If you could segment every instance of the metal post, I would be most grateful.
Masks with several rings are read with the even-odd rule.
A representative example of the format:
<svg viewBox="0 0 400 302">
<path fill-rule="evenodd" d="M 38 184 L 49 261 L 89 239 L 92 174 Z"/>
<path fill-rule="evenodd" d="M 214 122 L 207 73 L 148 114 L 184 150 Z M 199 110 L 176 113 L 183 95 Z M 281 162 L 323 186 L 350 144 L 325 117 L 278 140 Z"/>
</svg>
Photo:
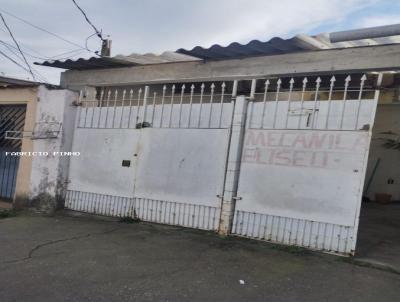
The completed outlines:
<svg viewBox="0 0 400 302">
<path fill-rule="evenodd" d="M 143 99 L 143 107 L 141 121 L 143 127 L 143 123 L 146 121 L 147 109 L 147 102 L 149 94 L 149 86 L 145 86 L 144 94 Z"/>
<path fill-rule="evenodd" d="M 227 235 L 231 232 L 233 221 L 236 200 L 239 199 L 237 196 L 238 183 L 242 152 L 246 120 L 247 107 L 248 102 L 245 96 L 237 96 L 236 98 L 232 122 L 227 164 L 223 195 L 221 198 L 222 199 L 221 214 L 219 224 L 219 233 L 222 235 Z"/>
</svg>

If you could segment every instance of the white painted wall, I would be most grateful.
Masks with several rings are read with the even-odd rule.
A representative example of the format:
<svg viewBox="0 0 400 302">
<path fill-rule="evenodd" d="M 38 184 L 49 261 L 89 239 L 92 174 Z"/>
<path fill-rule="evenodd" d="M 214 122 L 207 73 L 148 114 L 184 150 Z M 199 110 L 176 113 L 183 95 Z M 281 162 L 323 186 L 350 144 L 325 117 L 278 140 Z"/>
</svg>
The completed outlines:
<svg viewBox="0 0 400 302">
<path fill-rule="evenodd" d="M 72 91 L 56 89 L 49 89 L 44 86 L 40 86 L 38 90 L 38 99 L 36 115 L 36 122 L 62 122 L 62 127 L 61 132 L 57 138 L 43 139 L 44 138 L 37 139 L 33 138 L 33 151 L 38 152 L 50 152 L 49 156 L 34 156 L 32 162 L 32 171 L 30 185 L 30 199 L 41 193 L 47 193 L 54 197 L 62 193 L 62 187 L 67 178 L 69 157 L 54 156 L 51 152 L 70 151 L 72 144 L 76 107 L 71 104 L 76 100 L 76 94 Z"/>
<path fill-rule="evenodd" d="M 384 104 L 378 106 L 377 111 L 371 144 L 366 181 L 371 177 L 373 169 L 379 157 L 380 158 L 380 162 L 377 168 L 369 189 L 368 188 L 367 196 L 374 201 L 376 193 L 384 193 L 391 194 L 393 200 L 400 200 L 400 150 L 396 150 L 385 148 L 383 145 L 385 138 L 390 139 L 400 139 L 400 104 Z M 389 179 L 393 179 L 394 183 L 389 185 L 388 181 Z M 394 133 L 393 135 L 383 134 L 389 132 L 389 131 Z"/>
</svg>

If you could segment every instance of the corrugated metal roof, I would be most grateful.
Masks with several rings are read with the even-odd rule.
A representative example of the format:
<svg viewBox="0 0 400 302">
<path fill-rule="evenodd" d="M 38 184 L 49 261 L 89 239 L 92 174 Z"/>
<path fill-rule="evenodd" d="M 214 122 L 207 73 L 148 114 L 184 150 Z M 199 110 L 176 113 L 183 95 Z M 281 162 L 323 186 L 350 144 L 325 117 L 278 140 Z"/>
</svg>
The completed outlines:
<svg viewBox="0 0 400 302">
<path fill-rule="evenodd" d="M 124 60 L 117 59 L 108 57 L 92 57 L 87 59 L 81 58 L 74 60 L 69 59 L 65 60 L 53 60 L 45 61 L 42 63 L 35 62 L 34 64 L 39 65 L 58 68 L 67 69 L 83 70 L 90 69 L 112 68 L 133 66 L 138 64 Z"/>
<path fill-rule="evenodd" d="M 178 53 L 181 53 L 207 60 L 231 59 L 236 58 L 255 56 L 265 56 L 307 51 L 326 49 L 342 48 L 366 46 L 400 43 L 400 36 L 395 36 L 344 42 L 330 43 L 324 34 L 314 37 L 301 34 L 286 40 L 276 37 L 266 42 L 254 40 L 246 44 L 232 43 L 227 46 L 221 46 L 216 44 L 208 48 L 197 46 L 190 50 L 187 50 L 182 48 L 177 50 Z"/>
<path fill-rule="evenodd" d="M 317 46 L 306 43 L 297 36 L 290 39 L 284 39 L 277 37 L 275 37 L 266 42 L 262 42 L 258 40 L 253 40 L 246 44 L 241 44 L 236 42 L 232 43 L 227 46 L 223 46 L 216 44 L 208 48 L 204 48 L 200 46 L 197 46 L 190 50 L 187 50 L 182 48 L 177 50 L 177 53 L 180 53 L 204 59 L 227 59 L 243 57 L 273 55 L 297 52 L 311 50 L 319 49 Z"/>
<path fill-rule="evenodd" d="M 35 62 L 36 65 L 40 65 L 65 69 L 73 69 L 78 70 L 97 69 L 112 68 L 127 67 L 141 65 L 145 65 L 176 62 L 195 61 L 201 59 L 190 56 L 169 51 L 160 54 L 159 56 L 151 53 L 143 54 L 139 54 L 133 53 L 127 56 L 119 55 L 112 57 L 93 57 L 86 59 L 80 58 L 76 60 L 66 59 L 68 60 L 62 60 L 46 61 L 42 63 Z"/>
<path fill-rule="evenodd" d="M 256 56 L 265 56 L 326 49 L 341 48 L 400 43 L 400 36 L 384 37 L 354 41 L 331 43 L 329 39 L 329 34 L 323 34 L 316 36 L 310 36 L 301 34 L 289 39 L 284 39 L 276 37 L 264 42 L 257 40 L 253 40 L 246 44 L 241 44 L 236 42 L 232 43 L 227 46 L 223 46 L 216 44 L 206 48 L 197 46 L 189 50 L 181 48 L 174 52 L 165 52 L 160 55 L 150 54 L 138 54 L 134 53 L 128 56 L 118 55 L 114 57 L 94 57 L 87 59 L 80 58 L 76 60 L 70 60 L 62 61 L 58 60 L 54 61 L 47 61 L 35 64 L 66 69 L 76 69 L 76 70 L 126 67 L 140 65 L 158 64 L 162 63 L 179 62 L 202 60 L 218 60 L 240 58 Z"/>
</svg>

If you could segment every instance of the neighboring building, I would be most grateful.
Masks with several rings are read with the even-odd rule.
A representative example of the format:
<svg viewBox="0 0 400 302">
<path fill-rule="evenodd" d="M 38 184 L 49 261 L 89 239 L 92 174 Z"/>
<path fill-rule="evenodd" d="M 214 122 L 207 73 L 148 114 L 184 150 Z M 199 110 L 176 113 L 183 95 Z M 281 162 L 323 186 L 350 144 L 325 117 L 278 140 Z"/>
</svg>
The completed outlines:
<svg viewBox="0 0 400 302">
<path fill-rule="evenodd" d="M 17 207 L 30 204 L 39 194 L 46 194 L 51 197 L 49 201 L 54 202 L 57 197 L 63 195 L 62 191 L 67 175 L 68 157 L 54 156 L 50 153 L 57 151 L 69 151 L 71 147 L 72 135 L 76 109 L 73 103 L 77 98 L 76 94 L 72 92 L 53 85 L 4 77 L 0 77 L 0 201 L 13 203 Z M 49 152 L 49 156 L 33 156 L 31 152 Z M 25 156 L 17 156 L 18 152 L 25 152 Z"/>
<path fill-rule="evenodd" d="M 354 254 L 362 196 L 374 197 L 375 193 L 390 193 L 393 199 L 400 198 L 398 150 L 388 149 L 380 143 L 383 134 L 398 141 L 400 46 L 400 25 L 326 34 L 313 37 L 302 35 L 289 39 L 274 38 L 267 42 L 253 41 L 245 45 L 233 43 L 225 47 L 215 45 L 208 48 L 196 47 L 191 50 L 181 49 L 159 55 L 149 54 L 44 62 L 40 65 L 66 69 L 61 75 L 61 87 L 82 91 L 72 150 L 81 152 L 82 156 L 71 161 L 65 207 L 75 210 L 114 216 L 133 216 L 144 220 L 211 230 L 286 244 L 292 244 L 339 254 Z M 370 161 L 366 160 L 371 146 Z"/>
</svg>

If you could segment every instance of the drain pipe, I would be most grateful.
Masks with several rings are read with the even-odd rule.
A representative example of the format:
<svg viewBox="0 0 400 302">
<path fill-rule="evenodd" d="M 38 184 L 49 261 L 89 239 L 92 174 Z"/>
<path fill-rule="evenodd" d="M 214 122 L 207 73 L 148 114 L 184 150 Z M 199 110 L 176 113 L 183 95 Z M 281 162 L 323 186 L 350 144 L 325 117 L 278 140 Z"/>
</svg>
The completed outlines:
<svg viewBox="0 0 400 302">
<path fill-rule="evenodd" d="M 357 40 L 368 39 L 383 37 L 391 36 L 400 35 L 400 24 L 396 24 L 392 25 L 389 25 L 374 27 L 360 29 L 343 31 L 329 33 L 329 39 L 331 43 L 332 43 Z"/>
</svg>

